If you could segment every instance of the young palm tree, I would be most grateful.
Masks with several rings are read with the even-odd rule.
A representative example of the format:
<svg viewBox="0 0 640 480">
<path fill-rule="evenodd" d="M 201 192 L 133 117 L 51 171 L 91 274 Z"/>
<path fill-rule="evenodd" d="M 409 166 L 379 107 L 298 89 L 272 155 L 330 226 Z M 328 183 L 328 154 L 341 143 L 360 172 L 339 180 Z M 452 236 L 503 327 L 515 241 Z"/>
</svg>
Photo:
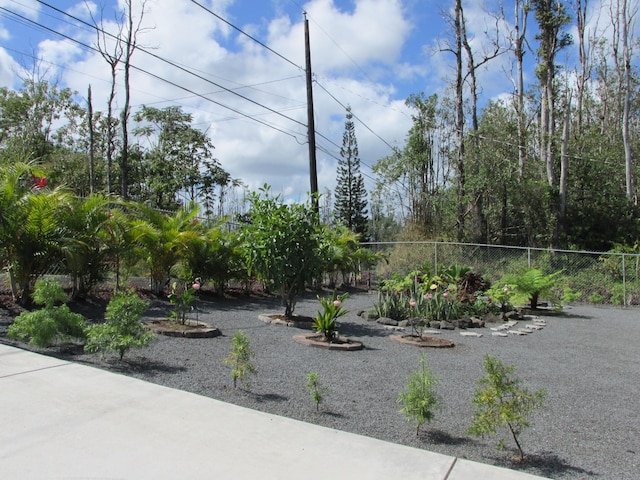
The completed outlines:
<svg viewBox="0 0 640 480">
<path fill-rule="evenodd" d="M 107 247 L 103 241 L 100 233 L 108 219 L 109 214 L 108 210 L 110 199 L 104 196 L 95 194 L 84 199 L 76 199 L 65 220 L 65 236 L 62 240 L 62 248 L 64 256 L 64 266 L 67 273 L 71 276 L 73 283 L 72 298 L 83 297 L 87 290 L 104 279 L 108 266 L 106 259 Z"/>
<path fill-rule="evenodd" d="M 185 252 L 189 247 L 201 234 L 201 228 L 197 219 L 198 207 L 194 203 L 181 208 L 173 214 L 167 214 L 153 209 L 144 205 L 137 205 L 139 218 L 133 222 L 133 228 L 139 236 L 139 241 L 142 254 L 149 268 L 154 292 L 159 296 L 162 292 L 164 287 L 169 281 L 172 268 L 182 259 Z"/>
<path fill-rule="evenodd" d="M 47 188 L 32 188 L 33 180 L 29 177 L 36 174 L 29 164 L 18 164 L 4 168 L 0 188 L 0 217 L 0 236 L 2 247 L 2 256 L 8 268 L 12 292 L 15 300 L 23 304 L 30 302 L 30 295 L 36 280 L 45 273 L 60 264 L 62 239 L 64 235 L 64 225 L 63 220 L 71 207 L 73 197 L 70 193 L 58 188 L 51 190 Z"/>
</svg>

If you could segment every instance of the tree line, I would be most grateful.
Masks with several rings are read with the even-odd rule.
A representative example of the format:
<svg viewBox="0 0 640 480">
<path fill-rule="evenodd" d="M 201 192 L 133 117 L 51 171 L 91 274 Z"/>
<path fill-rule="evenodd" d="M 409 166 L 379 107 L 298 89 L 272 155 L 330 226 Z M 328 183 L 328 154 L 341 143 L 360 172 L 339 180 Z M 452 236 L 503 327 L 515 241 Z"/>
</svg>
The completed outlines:
<svg viewBox="0 0 640 480">
<path fill-rule="evenodd" d="M 413 117 L 403 145 L 388 156 L 374 161 L 375 188 L 367 193 L 362 177 L 353 116 L 348 107 L 334 193 L 326 192 L 322 220 L 346 226 L 365 240 L 419 239 L 608 251 L 617 244 L 632 245 L 639 239 L 637 169 L 634 159 L 640 145 L 640 100 L 634 52 L 639 43 L 635 35 L 636 3 L 616 0 L 592 14 L 612 19 L 601 31 L 588 29 L 588 4 L 583 0 L 514 0 L 514 17 L 508 18 L 501 10 L 487 16 L 495 21 L 482 38 L 470 35 L 464 2 L 457 0 L 445 15 L 449 31 L 438 43 L 440 52 L 452 59 L 453 75 L 446 94 L 417 92 L 405 99 Z M 113 195 L 170 212 L 195 200 L 207 217 L 245 213 L 244 201 L 228 205 L 242 179 L 233 179 L 214 156 L 212 139 L 192 125 L 192 116 L 177 106 L 162 108 L 146 106 L 130 113 L 128 87 L 123 110 L 119 116 L 111 111 L 116 91 L 112 88 L 105 112 L 93 111 L 90 87 L 86 106 L 75 102 L 75 93 L 32 74 L 18 91 L 0 87 L 0 165 L 37 160 L 50 185 L 65 185 L 80 198 L 93 193 Z M 145 1 L 136 15 L 130 0 L 126 1 L 117 35 L 108 35 L 98 27 L 97 47 L 111 69 L 114 89 L 118 71 L 126 77 L 143 25 Z M 513 89 L 508 98 L 482 99 L 482 72 L 505 64 L 503 58 L 510 58 Z M 577 46 L 577 63 L 571 67 L 560 62 L 561 56 L 571 44 Z M 535 58 L 535 76 L 526 84 L 525 61 L 529 57 Z"/>
<path fill-rule="evenodd" d="M 374 164 L 379 183 L 371 202 L 373 232 L 394 221 L 404 226 L 402 238 L 463 241 L 477 243 L 598 250 L 607 250 L 616 244 L 634 245 L 638 238 L 638 168 L 634 160 L 639 148 L 640 109 L 637 64 L 633 62 L 639 40 L 634 36 L 637 3 L 615 0 L 592 15 L 612 18 L 599 32 L 587 29 L 589 7 L 585 0 L 515 0 L 515 21 L 507 21 L 500 10 L 493 15 L 495 24 L 487 29 L 485 39 L 469 36 L 463 1 L 457 0 L 447 16 L 450 38 L 441 41 L 439 51 L 451 55 L 454 74 L 446 95 L 415 93 L 405 100 L 414 120 L 403 147 Z M 508 54 L 514 68 L 508 73 L 514 87 L 509 98 L 485 100 L 481 109 L 482 72 Z M 573 44 L 577 46 L 578 58 L 574 68 L 559 62 L 560 54 Z M 535 58 L 535 79 L 525 85 L 525 54 Z M 535 38 L 529 34 L 534 19 Z M 573 27 L 577 33 L 574 38 L 568 33 Z"/>
</svg>

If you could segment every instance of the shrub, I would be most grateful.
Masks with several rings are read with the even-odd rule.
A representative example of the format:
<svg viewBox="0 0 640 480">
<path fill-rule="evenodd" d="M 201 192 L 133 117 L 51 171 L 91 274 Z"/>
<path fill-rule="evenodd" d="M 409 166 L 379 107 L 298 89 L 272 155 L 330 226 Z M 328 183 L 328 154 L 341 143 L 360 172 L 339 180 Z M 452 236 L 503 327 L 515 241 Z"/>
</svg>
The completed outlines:
<svg viewBox="0 0 640 480">
<path fill-rule="evenodd" d="M 234 388 L 237 388 L 237 380 L 240 380 L 247 389 L 250 389 L 250 384 L 246 377 L 257 372 L 252 360 L 256 353 L 250 348 L 250 341 L 248 337 L 242 330 L 238 330 L 232 338 L 232 347 L 230 355 L 224 359 L 224 363 L 232 367 L 231 374 Z"/>
<path fill-rule="evenodd" d="M 99 352 L 103 355 L 107 352 L 117 352 L 121 361 L 126 353 L 132 348 L 141 348 L 147 345 L 153 338 L 153 334 L 145 329 L 144 325 L 138 320 L 148 307 L 148 303 L 143 300 L 134 292 L 124 292 L 120 291 L 114 295 L 107 306 L 105 316 L 106 323 L 89 326 L 87 330 L 88 341 L 85 349 L 90 353 Z"/>
<path fill-rule="evenodd" d="M 320 404 L 324 399 L 325 394 L 328 392 L 328 387 L 324 385 L 320 381 L 320 375 L 316 372 L 311 372 L 307 374 L 307 388 L 311 395 L 312 399 L 316 405 L 316 411 L 319 411 Z"/>
<path fill-rule="evenodd" d="M 413 421 L 416 427 L 416 436 L 418 436 L 421 425 L 432 420 L 434 409 L 440 404 L 440 399 L 435 389 L 439 380 L 431 374 L 430 370 L 426 362 L 425 355 L 423 354 L 420 361 L 420 368 L 409 375 L 407 386 L 397 397 L 397 401 L 402 407 L 401 411 L 405 416 L 408 421 Z"/>
<path fill-rule="evenodd" d="M 32 298 L 37 305 L 43 305 L 42 309 L 20 314 L 9 328 L 7 333 L 8 337 L 24 341 L 29 340 L 29 344 L 43 348 L 68 338 L 84 338 L 85 319 L 82 315 L 71 312 L 67 304 L 57 305 L 55 304 L 67 301 L 67 296 L 62 287 L 58 282 L 46 279 L 38 279 L 35 284 Z"/>
<path fill-rule="evenodd" d="M 524 428 L 530 426 L 527 416 L 537 408 L 543 406 L 546 392 L 542 389 L 532 393 L 520 386 L 521 380 L 512 375 L 516 369 L 513 365 L 505 366 L 498 358 L 486 354 L 484 364 L 486 374 L 478 382 L 478 388 L 474 394 L 473 403 L 475 407 L 472 425 L 469 430 L 470 434 L 483 437 L 488 434 L 495 435 L 498 427 L 506 425 L 511 433 L 518 450 L 520 462 L 525 458 L 518 437 Z M 503 447 L 505 441 L 501 440 L 497 446 Z"/>
<path fill-rule="evenodd" d="M 338 297 L 337 293 L 334 289 L 332 296 L 322 298 L 318 296 L 318 300 L 322 303 L 323 310 L 318 312 L 313 322 L 313 328 L 324 335 L 324 339 L 328 341 L 333 341 L 337 333 L 337 319 L 347 314 L 349 311 L 342 308 L 342 304 L 348 296 L 348 292 Z"/>
</svg>

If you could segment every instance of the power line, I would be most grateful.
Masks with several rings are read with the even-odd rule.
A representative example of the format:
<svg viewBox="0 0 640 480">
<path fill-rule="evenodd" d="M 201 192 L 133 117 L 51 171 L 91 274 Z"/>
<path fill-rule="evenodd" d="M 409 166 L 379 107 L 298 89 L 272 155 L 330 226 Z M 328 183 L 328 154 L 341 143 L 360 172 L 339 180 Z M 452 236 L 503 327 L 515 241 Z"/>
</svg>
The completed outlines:
<svg viewBox="0 0 640 480">
<path fill-rule="evenodd" d="M 152 77 L 185 91 L 193 95 L 215 104 L 256 122 L 292 137 L 297 140 L 296 135 L 285 131 L 280 128 L 257 119 L 234 108 L 216 101 L 207 97 L 188 88 L 141 68 L 131 64 L 131 68 Z M 27 18 L 17 13 L 0 6 L 0 10 L 5 11 L 61 37 L 69 40 L 79 45 L 88 50 L 100 53 L 99 49 L 84 43 L 65 34 Z M 264 106 L 256 102 L 252 102 L 274 113 L 279 113 L 274 110 Z M 306 126 L 298 121 L 281 114 L 280 115 L 303 126 Z"/>
<path fill-rule="evenodd" d="M 252 103 L 273 113 L 300 125 L 306 127 L 304 123 L 283 114 L 273 109 L 247 97 L 233 90 L 223 86 L 192 71 L 179 65 L 175 62 L 167 59 L 149 51 L 141 47 L 137 47 L 138 50 L 150 56 L 199 79 L 211 84 L 227 92 L 237 96 L 248 102 Z M 49 4 L 42 0 L 38 0 L 38 2 L 83 24 L 118 41 L 118 37 L 104 30 L 62 10 Z M 197 4 L 194 0 L 191 1 Z"/>
<path fill-rule="evenodd" d="M 193 3 L 209 13 L 240 33 L 258 44 L 277 56 L 299 69 L 305 72 L 305 69 L 282 55 L 265 44 L 225 19 L 212 11 L 195 0 L 189 0 Z"/>
<path fill-rule="evenodd" d="M 389 149 L 393 151 L 394 147 L 390 145 L 387 141 L 374 131 L 361 119 L 352 111 L 352 116 L 356 119 L 368 130 L 375 136 L 385 144 Z M 316 84 L 323 90 L 337 103 L 346 110 L 348 108 L 341 102 L 332 94 L 321 84 L 316 80 Z"/>
</svg>

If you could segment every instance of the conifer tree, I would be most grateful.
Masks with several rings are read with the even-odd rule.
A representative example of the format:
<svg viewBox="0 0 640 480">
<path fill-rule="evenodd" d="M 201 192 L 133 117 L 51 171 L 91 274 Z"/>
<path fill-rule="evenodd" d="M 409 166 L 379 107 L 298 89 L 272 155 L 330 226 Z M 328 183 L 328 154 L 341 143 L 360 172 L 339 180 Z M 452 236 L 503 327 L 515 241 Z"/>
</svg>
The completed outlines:
<svg viewBox="0 0 640 480">
<path fill-rule="evenodd" d="M 363 176 L 360 171 L 360 162 L 354 124 L 352 118 L 351 108 L 347 107 L 343 144 L 340 153 L 341 157 L 338 161 L 337 176 L 337 183 L 335 193 L 335 215 L 337 220 L 354 232 L 360 234 L 362 240 L 367 240 L 367 194 L 364 184 Z"/>
</svg>

